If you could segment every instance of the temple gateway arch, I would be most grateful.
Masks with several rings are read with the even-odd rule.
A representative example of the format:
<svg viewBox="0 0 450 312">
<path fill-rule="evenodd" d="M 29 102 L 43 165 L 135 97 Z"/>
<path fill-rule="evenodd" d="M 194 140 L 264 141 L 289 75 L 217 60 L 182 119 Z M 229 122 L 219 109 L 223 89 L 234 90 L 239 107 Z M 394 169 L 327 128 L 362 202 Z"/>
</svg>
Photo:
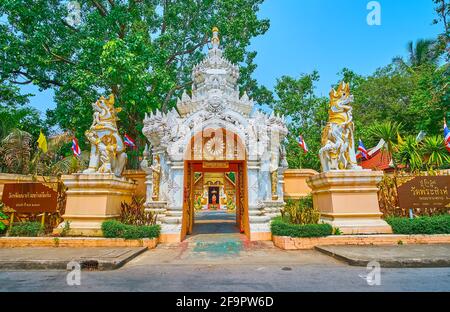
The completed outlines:
<svg viewBox="0 0 450 312">
<path fill-rule="evenodd" d="M 145 117 L 143 132 L 150 144 L 151 151 L 146 151 L 141 166 L 147 173 L 147 189 L 146 208 L 158 213 L 158 219 L 161 224 L 161 242 L 180 242 L 192 233 L 195 220 L 195 211 L 199 209 L 219 209 L 226 206 L 231 214 L 236 213 L 236 228 L 251 240 L 271 240 L 270 220 L 279 214 L 284 205 L 283 188 L 284 172 L 288 167 L 282 142 L 288 133 L 283 116 L 269 115 L 255 109 L 253 100 L 238 88 L 239 67 L 226 60 L 220 47 L 217 28 L 213 32 L 212 45 L 203 61 L 194 67 L 192 74 L 192 94 L 184 93 L 177 103 L 177 107 L 166 113 L 158 111 L 150 113 Z"/>
</svg>

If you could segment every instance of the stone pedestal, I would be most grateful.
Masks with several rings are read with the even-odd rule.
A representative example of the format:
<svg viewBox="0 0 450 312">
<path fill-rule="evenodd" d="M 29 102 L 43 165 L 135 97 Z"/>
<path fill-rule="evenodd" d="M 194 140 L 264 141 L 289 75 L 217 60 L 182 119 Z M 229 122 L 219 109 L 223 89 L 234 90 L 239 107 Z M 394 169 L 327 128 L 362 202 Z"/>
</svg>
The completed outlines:
<svg viewBox="0 0 450 312">
<path fill-rule="evenodd" d="M 369 170 L 339 170 L 326 172 L 311 177 L 306 181 L 312 190 L 314 207 L 318 208 L 321 214 L 321 220 L 330 224 L 334 227 L 339 228 L 343 234 L 369 234 L 392 233 L 392 229 L 385 221 L 381 219 L 382 214 L 379 209 L 377 193 L 378 189 L 377 185 L 381 180 L 383 176 L 383 172 L 377 172 Z"/>
<path fill-rule="evenodd" d="M 101 225 L 105 220 L 114 219 L 120 216 L 121 203 L 125 201 L 130 201 L 136 189 L 136 183 L 130 179 L 116 177 L 115 175 L 103 174 L 75 174 L 63 176 L 62 179 L 67 189 L 67 198 L 65 214 L 63 216 L 65 222 L 70 222 L 70 230 L 68 234 L 72 236 L 102 236 Z M 61 223 L 55 231 L 61 231 L 65 223 Z"/>
</svg>

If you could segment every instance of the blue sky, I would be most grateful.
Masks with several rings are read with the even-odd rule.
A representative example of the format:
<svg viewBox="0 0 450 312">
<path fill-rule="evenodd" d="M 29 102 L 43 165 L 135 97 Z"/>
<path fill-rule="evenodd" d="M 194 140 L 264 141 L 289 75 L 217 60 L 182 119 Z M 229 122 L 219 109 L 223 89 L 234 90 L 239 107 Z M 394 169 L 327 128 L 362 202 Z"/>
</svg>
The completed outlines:
<svg viewBox="0 0 450 312">
<path fill-rule="evenodd" d="M 250 49 L 259 52 L 256 61 L 258 67 L 254 75 L 260 83 L 270 88 L 274 86 L 277 78 L 286 75 L 297 77 L 302 73 L 309 73 L 317 69 L 321 77 L 316 90 L 318 95 L 327 95 L 332 84 L 336 83 L 339 78 L 337 74 L 342 68 L 347 67 L 362 75 L 367 75 L 390 62 L 394 56 L 406 56 L 406 45 L 408 41 L 420 38 L 432 38 L 442 31 L 443 25 L 432 25 L 432 21 L 435 17 L 431 0 L 378 0 L 381 6 L 381 26 L 368 26 L 366 19 L 369 12 L 366 7 L 370 0 L 266 0 L 261 7 L 260 17 L 271 19 L 271 26 L 268 32 L 263 36 L 253 39 Z M 23 90 L 37 95 L 30 99 L 32 105 L 42 112 L 55 106 L 52 91 L 39 92 L 34 86 L 25 86 Z"/>
</svg>

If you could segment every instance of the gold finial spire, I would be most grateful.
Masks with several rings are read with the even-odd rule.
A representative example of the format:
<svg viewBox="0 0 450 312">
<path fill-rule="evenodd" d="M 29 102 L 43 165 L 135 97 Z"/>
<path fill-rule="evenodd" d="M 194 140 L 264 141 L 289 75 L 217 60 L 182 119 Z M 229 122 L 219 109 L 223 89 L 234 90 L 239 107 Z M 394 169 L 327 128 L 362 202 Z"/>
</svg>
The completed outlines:
<svg viewBox="0 0 450 312">
<path fill-rule="evenodd" d="M 213 35 L 211 42 L 213 46 L 213 48 L 218 48 L 220 44 L 219 31 L 220 30 L 216 27 L 213 27 L 212 31 Z"/>
</svg>

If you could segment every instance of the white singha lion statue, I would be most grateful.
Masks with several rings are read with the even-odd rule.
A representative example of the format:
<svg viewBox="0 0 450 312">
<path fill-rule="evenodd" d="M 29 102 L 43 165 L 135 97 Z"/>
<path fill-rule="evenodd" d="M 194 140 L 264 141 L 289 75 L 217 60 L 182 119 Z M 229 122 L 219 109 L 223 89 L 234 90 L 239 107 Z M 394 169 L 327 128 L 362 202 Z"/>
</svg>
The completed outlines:
<svg viewBox="0 0 450 312">
<path fill-rule="evenodd" d="M 323 172 L 333 170 L 361 170 L 362 168 L 357 165 L 354 143 L 354 126 L 352 112 L 352 108 L 350 105 L 353 101 L 353 97 L 350 93 L 350 85 L 343 82 L 339 86 L 338 90 L 332 89 L 330 93 L 330 99 L 329 120 L 323 131 L 321 141 L 322 147 L 319 152 Z"/>
<path fill-rule="evenodd" d="M 114 174 L 120 178 L 127 162 L 127 156 L 124 143 L 118 131 L 116 114 L 122 110 L 114 107 L 114 95 L 111 95 L 106 99 L 102 97 L 92 105 L 94 111 L 93 118 L 93 122 L 89 130 L 84 133 L 91 144 L 89 168 L 84 171 L 85 174 L 101 173 L 108 174 Z"/>
</svg>

